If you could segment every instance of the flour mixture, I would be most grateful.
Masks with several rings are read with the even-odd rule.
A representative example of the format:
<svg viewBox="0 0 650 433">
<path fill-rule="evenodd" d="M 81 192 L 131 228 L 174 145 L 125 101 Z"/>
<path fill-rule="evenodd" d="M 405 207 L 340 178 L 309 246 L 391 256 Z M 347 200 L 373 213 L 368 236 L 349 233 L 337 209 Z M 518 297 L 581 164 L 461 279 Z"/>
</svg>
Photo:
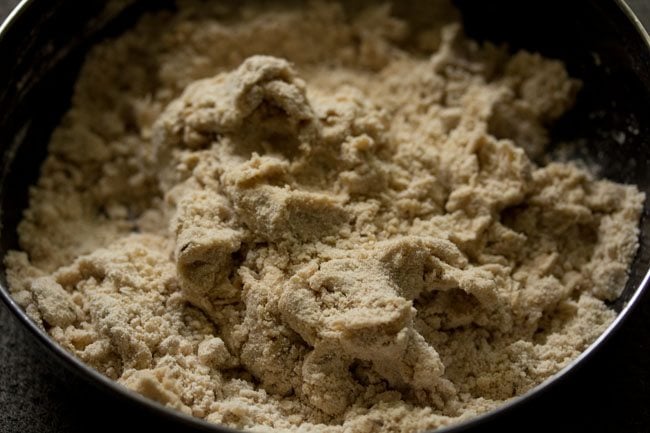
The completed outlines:
<svg viewBox="0 0 650 433">
<path fill-rule="evenodd" d="M 79 77 L 71 108 L 52 137 L 48 155 L 19 229 L 20 249 L 5 256 L 13 296 L 56 341 L 99 372 L 158 402 L 212 422 L 255 431 L 366 432 L 416 432 L 453 423 L 488 410 L 527 391 L 564 367 L 591 343 L 616 316 L 603 302 L 617 298 L 627 280 L 627 270 L 637 248 L 638 222 L 644 197 L 636 188 L 598 179 L 572 164 L 554 163 L 541 167 L 531 162 L 548 142 L 547 128 L 572 106 L 580 87 L 559 62 L 523 51 L 510 56 L 504 49 L 467 40 L 450 7 L 440 4 L 439 18 L 423 32 L 394 17 L 386 5 L 351 13 L 339 4 L 319 2 L 293 7 L 251 6 L 234 10 L 211 2 L 183 1 L 177 11 L 149 14 L 131 31 L 92 50 Z"/>
</svg>

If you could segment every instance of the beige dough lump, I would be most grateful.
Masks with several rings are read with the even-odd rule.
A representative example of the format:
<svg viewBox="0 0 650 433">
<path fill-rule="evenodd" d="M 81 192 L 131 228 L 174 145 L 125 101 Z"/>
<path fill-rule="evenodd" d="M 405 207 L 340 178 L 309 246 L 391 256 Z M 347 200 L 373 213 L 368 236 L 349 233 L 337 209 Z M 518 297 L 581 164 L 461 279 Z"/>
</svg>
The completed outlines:
<svg viewBox="0 0 650 433">
<path fill-rule="evenodd" d="M 563 368 L 602 333 L 616 315 L 604 304 L 621 294 L 637 246 L 638 222 L 644 197 L 636 188 L 598 179 L 571 163 L 534 164 L 548 142 L 547 127 L 571 107 L 580 87 L 559 62 L 523 51 L 510 56 L 504 49 L 467 40 L 449 6 L 441 3 L 430 27 L 422 31 L 393 16 L 388 5 L 353 12 L 336 3 L 312 3 L 303 7 L 251 6 L 240 10 L 185 0 L 176 12 L 146 15 L 133 30 L 97 46 L 88 57 L 77 84 L 71 108 L 52 137 L 48 155 L 19 229 L 20 248 L 4 257 L 13 296 L 53 338 L 86 363 L 120 383 L 163 404 L 216 423 L 257 431 L 346 432 L 415 432 L 442 426 L 479 414 L 525 392 Z"/>
</svg>

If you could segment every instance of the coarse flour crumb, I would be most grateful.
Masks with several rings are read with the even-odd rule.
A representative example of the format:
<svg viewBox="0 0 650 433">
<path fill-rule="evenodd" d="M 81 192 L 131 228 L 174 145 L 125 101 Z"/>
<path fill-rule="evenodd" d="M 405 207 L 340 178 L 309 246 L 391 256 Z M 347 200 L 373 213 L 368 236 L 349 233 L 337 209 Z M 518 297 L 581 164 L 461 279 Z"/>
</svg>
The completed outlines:
<svg viewBox="0 0 650 433">
<path fill-rule="evenodd" d="M 564 367 L 592 342 L 616 316 L 604 303 L 619 296 L 638 243 L 638 222 L 644 197 L 636 188 L 598 179 L 573 164 L 537 165 L 530 160 L 545 151 L 549 125 L 571 107 L 581 84 L 569 77 L 562 63 L 523 51 L 510 56 L 504 49 L 466 39 L 450 8 L 440 3 L 440 20 L 423 32 L 392 16 L 389 6 L 376 6 L 352 13 L 337 3 L 316 2 L 294 7 L 253 6 L 230 9 L 211 2 L 181 1 L 177 11 L 146 15 L 133 30 L 93 48 L 77 81 L 71 108 L 51 139 L 48 156 L 19 228 L 20 248 L 4 257 L 14 298 L 61 345 L 101 373 L 158 402 L 212 422 L 258 431 L 333 432 L 416 432 L 453 423 L 488 410 L 527 391 Z"/>
</svg>

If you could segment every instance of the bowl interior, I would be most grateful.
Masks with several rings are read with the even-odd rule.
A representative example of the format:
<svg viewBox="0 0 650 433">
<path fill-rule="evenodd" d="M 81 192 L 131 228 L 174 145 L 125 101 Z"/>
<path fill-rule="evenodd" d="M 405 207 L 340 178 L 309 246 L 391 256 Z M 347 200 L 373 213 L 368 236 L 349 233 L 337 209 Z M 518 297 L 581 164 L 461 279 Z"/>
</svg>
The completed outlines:
<svg viewBox="0 0 650 433">
<path fill-rule="evenodd" d="M 476 39 L 507 43 L 512 49 L 525 49 L 539 52 L 546 56 L 563 60 L 571 76 L 579 78 L 583 83 L 576 105 L 567 115 L 563 116 L 551 130 L 550 158 L 576 158 L 582 160 L 601 177 L 624 183 L 633 184 L 650 196 L 650 175 L 648 168 L 650 161 L 650 53 L 647 36 L 630 22 L 623 1 L 581 1 L 563 2 L 555 0 L 528 2 L 501 0 L 494 2 L 477 2 L 469 0 L 455 0 L 463 13 L 463 18 L 467 32 Z M 648 272 L 650 260 L 650 203 L 646 200 L 640 224 L 640 247 L 631 268 L 630 277 L 621 297 L 611 304 L 619 313 L 639 289 Z"/>
<path fill-rule="evenodd" d="M 650 51 L 642 33 L 633 25 L 618 1 L 577 0 L 570 2 L 552 0 L 529 2 L 498 0 L 487 2 L 456 0 L 469 35 L 477 39 L 509 44 L 512 49 L 523 48 L 565 61 L 572 76 L 579 78 L 585 83 L 575 108 L 553 127 L 551 155 L 570 155 L 598 168 L 598 175 L 620 182 L 635 184 L 650 195 L 650 176 L 648 172 L 650 151 Z M 57 0 L 49 2 L 30 2 L 0 36 L 0 55 L 4 60 L 1 68 L 0 113 L 0 256 L 17 247 L 16 227 L 28 202 L 29 187 L 38 177 L 40 164 L 45 157 L 50 134 L 68 108 L 74 83 L 85 54 L 93 43 L 119 33 L 130 26 L 147 10 L 172 7 L 168 1 L 120 0 L 106 3 Z M 632 267 L 630 278 L 620 299 L 611 305 L 620 312 L 640 289 L 650 261 L 650 205 L 646 202 L 641 224 L 640 248 Z M 395 10 L 418 25 L 425 25 L 436 10 L 417 0 L 395 1 Z M 7 298 L 4 264 L 0 262 L 0 295 Z"/>
</svg>

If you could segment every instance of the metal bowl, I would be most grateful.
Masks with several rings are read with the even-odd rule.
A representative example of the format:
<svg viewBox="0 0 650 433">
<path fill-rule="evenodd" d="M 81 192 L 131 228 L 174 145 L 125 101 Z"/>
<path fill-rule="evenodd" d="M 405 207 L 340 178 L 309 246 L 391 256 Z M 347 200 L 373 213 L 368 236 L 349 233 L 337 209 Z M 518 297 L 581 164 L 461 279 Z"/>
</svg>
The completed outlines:
<svg viewBox="0 0 650 433">
<path fill-rule="evenodd" d="M 623 0 L 532 1 L 499 0 L 489 1 L 457 0 L 468 34 L 477 39 L 508 43 L 513 49 L 524 48 L 564 60 L 571 74 L 585 82 L 576 107 L 552 129 L 553 143 L 572 143 L 573 155 L 601 167 L 599 175 L 619 182 L 633 183 L 650 196 L 650 124 L 647 120 L 650 112 L 650 38 Z M 34 1 L 23 0 L 0 29 L 0 56 L 3 60 L 0 70 L 0 131 L 0 257 L 17 245 L 16 227 L 27 204 L 29 186 L 36 181 L 51 133 L 69 106 L 73 85 L 86 52 L 97 41 L 120 33 L 133 24 L 147 10 L 172 7 L 167 1 L 125 0 L 82 2 L 71 0 Z M 641 222 L 640 248 L 632 266 L 629 280 L 621 297 L 611 305 L 619 314 L 606 332 L 572 363 L 547 381 L 495 410 L 465 422 L 438 431 L 451 433 L 512 426 L 534 413 L 541 395 L 566 390 L 579 367 L 588 365 L 598 349 L 609 344 L 609 337 L 621 330 L 621 324 L 643 297 L 650 280 L 650 205 L 646 202 Z M 182 414 L 129 391 L 87 366 L 61 347 L 33 323 L 11 297 L 7 289 L 4 265 L 0 264 L 0 297 L 25 329 L 40 343 L 45 357 L 58 361 L 51 367 L 56 375 L 72 373 L 76 379 L 91 384 L 90 392 L 102 395 L 123 413 L 141 416 L 150 427 L 155 423 L 169 429 L 203 431 L 233 431 Z M 395 2 L 397 11 L 419 25 L 426 24 L 427 4 L 421 0 Z M 535 424 L 528 423 L 527 431 L 535 431 Z"/>
</svg>

